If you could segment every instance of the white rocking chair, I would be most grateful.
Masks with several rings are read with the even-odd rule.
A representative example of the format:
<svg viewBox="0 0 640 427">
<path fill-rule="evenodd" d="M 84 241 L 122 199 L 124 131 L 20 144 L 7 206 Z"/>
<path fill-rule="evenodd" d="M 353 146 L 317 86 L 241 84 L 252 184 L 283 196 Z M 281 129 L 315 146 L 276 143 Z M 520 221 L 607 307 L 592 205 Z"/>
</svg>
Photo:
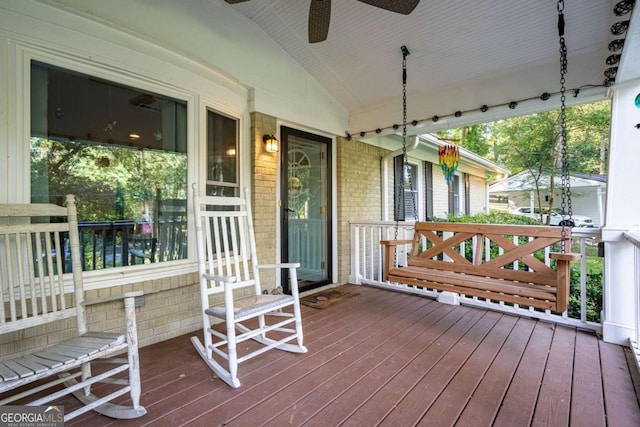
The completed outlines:
<svg viewBox="0 0 640 427">
<path fill-rule="evenodd" d="M 304 353 L 308 351 L 303 345 L 303 336 L 296 270 L 298 263 L 258 265 L 249 198 L 246 191 L 244 199 L 236 197 L 199 197 L 194 183 L 194 208 L 200 284 L 203 314 L 204 346 L 197 337 L 192 337 L 191 341 L 202 358 L 219 377 L 234 388 L 239 387 L 238 364 L 273 348 L 293 352 Z M 277 268 L 288 269 L 291 295 L 262 294 L 258 269 Z M 238 344 L 251 339 L 263 345 L 242 355 L 238 355 Z M 226 324 L 226 334 L 218 331 L 212 325 L 212 318 L 223 319 Z M 291 306 L 292 312 L 282 310 Z"/>
</svg>

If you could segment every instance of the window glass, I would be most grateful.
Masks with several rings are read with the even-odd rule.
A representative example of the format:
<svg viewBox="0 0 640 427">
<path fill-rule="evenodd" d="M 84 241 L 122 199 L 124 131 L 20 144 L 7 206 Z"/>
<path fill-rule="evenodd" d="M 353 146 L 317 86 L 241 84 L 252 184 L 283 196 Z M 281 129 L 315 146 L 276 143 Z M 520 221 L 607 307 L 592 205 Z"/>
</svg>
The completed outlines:
<svg viewBox="0 0 640 427">
<path fill-rule="evenodd" d="M 186 259 L 187 141 L 187 104 L 183 101 L 37 62 L 31 64 L 31 201 L 61 204 L 66 194 L 74 194 L 77 202 L 84 270 L 93 270 L 138 264 Z"/>
<path fill-rule="evenodd" d="M 460 215 L 460 179 L 459 175 L 454 175 L 451 183 L 448 187 L 448 203 L 449 215 L 458 216 Z"/>
<path fill-rule="evenodd" d="M 238 196 L 238 169 L 237 165 L 238 151 L 238 121 L 235 119 L 207 109 L 207 194 L 215 196 Z"/>
<path fill-rule="evenodd" d="M 414 220 L 418 220 L 418 208 L 417 177 L 418 166 L 413 164 L 404 163 L 403 156 L 402 155 L 394 157 L 394 187 L 395 191 L 394 198 L 394 216 L 396 221 Z"/>
</svg>

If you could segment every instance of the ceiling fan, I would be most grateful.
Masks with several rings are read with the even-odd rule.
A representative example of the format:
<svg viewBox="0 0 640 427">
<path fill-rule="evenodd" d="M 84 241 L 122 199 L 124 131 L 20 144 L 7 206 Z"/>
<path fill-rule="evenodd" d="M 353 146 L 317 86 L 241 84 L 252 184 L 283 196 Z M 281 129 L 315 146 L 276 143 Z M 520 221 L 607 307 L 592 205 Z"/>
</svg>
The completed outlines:
<svg viewBox="0 0 640 427">
<path fill-rule="evenodd" d="M 308 35 L 309 43 L 315 43 L 324 41 L 327 37 L 330 23 L 331 11 L 331 0 L 311 0 L 310 3 L 308 25 Z M 420 0 L 357 0 L 369 5 L 390 11 L 406 15 L 410 14 L 418 4 Z M 230 4 L 234 4 L 244 2 L 249 0 L 224 0 Z"/>
</svg>

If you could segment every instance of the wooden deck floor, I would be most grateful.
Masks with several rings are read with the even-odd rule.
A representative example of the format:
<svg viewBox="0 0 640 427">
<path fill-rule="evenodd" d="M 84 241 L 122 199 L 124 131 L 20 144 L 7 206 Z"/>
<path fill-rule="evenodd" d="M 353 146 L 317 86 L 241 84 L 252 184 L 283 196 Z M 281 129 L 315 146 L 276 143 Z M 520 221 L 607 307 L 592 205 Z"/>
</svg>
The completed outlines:
<svg viewBox="0 0 640 427">
<path fill-rule="evenodd" d="M 298 426 L 411 426 L 415 425 L 438 426 L 640 426 L 640 409 L 637 397 L 637 371 L 629 371 L 630 352 L 623 347 L 604 343 L 593 335 L 536 321 L 473 308 L 442 305 L 430 299 L 373 288 L 347 285 L 347 289 L 360 294 L 323 310 L 302 307 L 307 355 L 271 351 L 240 365 L 241 388 L 233 389 L 214 377 L 195 352 L 187 335 L 141 349 L 143 404 L 149 413 L 141 419 L 115 421 L 91 412 L 66 424 L 81 426 L 206 426 Z"/>
</svg>

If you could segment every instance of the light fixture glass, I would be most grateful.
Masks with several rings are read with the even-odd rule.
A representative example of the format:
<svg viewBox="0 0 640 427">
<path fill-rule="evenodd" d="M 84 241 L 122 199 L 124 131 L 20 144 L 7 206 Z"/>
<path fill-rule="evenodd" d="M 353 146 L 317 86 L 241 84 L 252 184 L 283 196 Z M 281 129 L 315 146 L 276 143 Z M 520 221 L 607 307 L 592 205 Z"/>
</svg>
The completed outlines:
<svg viewBox="0 0 640 427">
<path fill-rule="evenodd" d="M 263 137 L 263 141 L 266 145 L 266 151 L 270 153 L 273 153 L 278 152 L 278 140 L 272 135 L 264 135 Z"/>
</svg>

